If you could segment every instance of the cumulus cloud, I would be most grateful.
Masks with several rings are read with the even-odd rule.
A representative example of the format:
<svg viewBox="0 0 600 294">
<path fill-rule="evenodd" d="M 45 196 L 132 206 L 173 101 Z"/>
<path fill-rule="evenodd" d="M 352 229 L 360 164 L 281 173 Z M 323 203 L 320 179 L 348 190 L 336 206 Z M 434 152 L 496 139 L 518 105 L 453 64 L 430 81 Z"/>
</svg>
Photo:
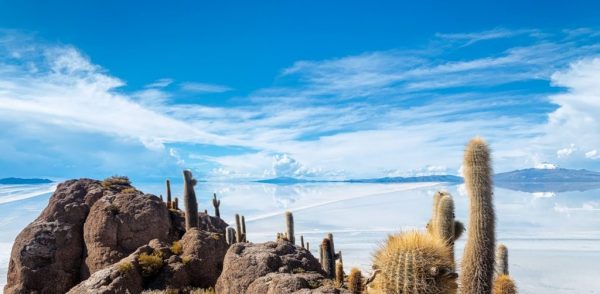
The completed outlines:
<svg viewBox="0 0 600 294">
<path fill-rule="evenodd" d="M 599 159 L 600 157 L 600 155 L 596 149 L 592 150 L 591 150 L 585 153 L 585 157 L 589 159 Z"/>
<path fill-rule="evenodd" d="M 571 144 L 571 145 L 565 148 L 559 149 L 556 153 L 558 158 L 562 158 L 567 157 L 573 154 L 577 149 L 575 146 L 575 144 Z"/>
</svg>

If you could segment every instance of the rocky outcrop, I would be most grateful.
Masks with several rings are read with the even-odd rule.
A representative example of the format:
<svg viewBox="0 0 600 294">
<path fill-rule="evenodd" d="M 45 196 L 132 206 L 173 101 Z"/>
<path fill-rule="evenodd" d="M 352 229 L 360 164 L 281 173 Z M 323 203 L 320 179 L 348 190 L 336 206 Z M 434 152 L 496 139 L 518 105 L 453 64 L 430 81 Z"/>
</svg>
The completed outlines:
<svg viewBox="0 0 600 294">
<path fill-rule="evenodd" d="M 150 239 L 168 240 L 168 236 L 171 225 L 169 214 L 165 205 L 158 197 L 151 195 L 145 195 L 138 191 L 128 193 L 103 196 L 92 207 L 84 225 L 84 239 L 87 251 L 87 255 L 82 272 L 82 279 L 86 278 L 92 273 L 120 260 L 141 246 L 147 244 Z"/>
<path fill-rule="evenodd" d="M 187 268 L 191 286 L 203 288 L 214 287 L 222 271 L 224 258 L 229 248 L 225 238 L 224 234 L 205 231 L 192 228 L 186 232 L 180 241 L 183 249 L 181 256 L 187 260 Z"/>
<path fill-rule="evenodd" d="M 113 263 L 130 254 L 140 246 L 147 243 L 154 238 L 170 241 L 168 236 L 171 226 L 169 214 L 164 204 L 156 196 L 143 194 L 130 186 L 126 177 L 119 180 L 102 182 L 88 179 L 70 180 L 60 184 L 50 199 L 47 207 L 36 220 L 27 226 L 17 237 L 12 249 L 5 293 L 64 293 L 89 275 L 89 272 L 94 272 Z"/>
<path fill-rule="evenodd" d="M 328 292 L 317 292 L 327 290 L 320 287 L 332 281 L 325 278 L 318 260 L 314 258 L 310 252 L 285 241 L 258 244 L 246 243 L 237 243 L 231 246 L 225 257 L 223 271 L 217 282 L 215 289 L 219 293 L 257 293 L 293 293 L 299 291 L 303 293 L 330 293 Z M 344 291 L 330 287 L 335 291 Z"/>
</svg>

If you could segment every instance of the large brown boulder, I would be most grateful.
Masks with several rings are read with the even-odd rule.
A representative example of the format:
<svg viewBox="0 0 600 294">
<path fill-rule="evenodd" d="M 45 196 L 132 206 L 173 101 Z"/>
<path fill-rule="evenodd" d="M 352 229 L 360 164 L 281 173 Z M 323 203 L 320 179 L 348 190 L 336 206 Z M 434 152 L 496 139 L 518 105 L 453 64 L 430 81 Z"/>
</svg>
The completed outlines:
<svg viewBox="0 0 600 294">
<path fill-rule="evenodd" d="M 103 196 L 104 190 L 98 181 L 83 179 L 81 180 L 72 180 L 59 184 L 48 205 L 37 219 L 26 227 L 17 237 L 12 249 L 8 272 L 7 283 L 4 289 L 4 293 L 64 293 L 79 281 L 80 267 L 84 250 L 83 237 L 83 225 L 88 213 L 90 206 Z"/>
<path fill-rule="evenodd" d="M 128 180 L 118 180 L 111 182 L 103 182 L 87 179 L 67 181 L 58 185 L 57 189 L 49 200 L 49 204 L 37 219 L 26 227 L 17 237 L 12 249 L 5 293 L 64 293 L 89 275 L 89 269 L 93 272 L 113 263 L 130 254 L 140 246 L 155 238 L 171 241 L 168 236 L 171 226 L 170 218 L 165 206 L 156 196 L 143 194 L 129 185 Z"/>
<path fill-rule="evenodd" d="M 250 243 L 236 243 L 230 247 L 225 257 L 223 271 L 216 284 L 216 293 L 292 293 L 303 288 L 319 287 L 324 274 L 317 259 L 308 251 L 285 241 L 256 244 Z"/>
<path fill-rule="evenodd" d="M 118 261 L 149 241 L 153 239 L 167 240 L 171 225 L 169 213 L 165 205 L 158 197 L 151 195 L 145 195 L 137 190 L 131 192 L 105 196 L 98 200 L 92 207 L 84 225 L 84 239 L 87 251 L 87 256 L 85 260 L 85 265 L 82 269 L 82 279 L 86 278 L 92 273 Z"/>
<path fill-rule="evenodd" d="M 203 288 L 214 287 L 223 269 L 223 261 L 229 247 L 223 234 L 196 229 L 192 228 L 186 232 L 180 241 L 183 248 L 182 258 L 185 259 L 190 279 L 190 286 Z"/>
</svg>

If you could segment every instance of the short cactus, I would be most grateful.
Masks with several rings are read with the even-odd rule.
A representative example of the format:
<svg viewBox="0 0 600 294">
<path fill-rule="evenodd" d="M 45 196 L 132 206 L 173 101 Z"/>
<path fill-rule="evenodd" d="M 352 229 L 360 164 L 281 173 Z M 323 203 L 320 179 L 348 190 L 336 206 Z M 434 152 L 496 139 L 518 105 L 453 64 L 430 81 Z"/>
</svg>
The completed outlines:
<svg viewBox="0 0 600 294">
<path fill-rule="evenodd" d="M 376 252 L 373 267 L 380 272 L 373 282 L 373 289 L 378 293 L 444 293 L 456 293 L 457 287 L 457 275 L 453 270 L 453 261 L 449 247 L 440 239 L 431 235 L 418 232 L 406 232 L 389 237 L 385 245 Z"/>
<path fill-rule="evenodd" d="M 465 185 L 470 201 L 468 234 L 462 261 L 461 276 L 461 293 L 472 293 L 487 294 L 491 293 L 493 283 L 495 250 L 495 216 L 492 198 L 493 193 L 492 182 L 492 173 L 490 153 L 487 144 L 480 138 L 475 138 L 469 142 L 464 154 L 464 177 Z"/>
<path fill-rule="evenodd" d="M 431 229 L 432 234 L 436 237 L 444 241 L 449 247 L 451 252 L 452 260 L 454 260 L 454 242 L 457 237 L 455 232 L 456 224 L 457 223 L 454 218 L 454 202 L 452 198 L 449 194 L 445 194 L 447 195 L 442 196 L 438 201 L 436 216 L 432 218 Z"/>
<path fill-rule="evenodd" d="M 172 204 L 172 209 L 179 210 L 178 202 L 178 198 L 176 197 L 175 196 L 174 202 Z"/>
<path fill-rule="evenodd" d="M 310 251 L 310 245 L 308 241 L 306 243 L 306 250 L 309 251 Z"/>
<path fill-rule="evenodd" d="M 246 225 L 245 218 L 242 214 L 241 218 L 241 222 L 242 236 L 242 240 L 243 242 L 247 242 L 247 238 Z"/>
<path fill-rule="evenodd" d="M 226 232 L 226 240 L 227 244 L 231 245 L 235 243 L 236 243 L 236 236 L 235 238 L 236 233 L 235 229 L 231 227 L 227 227 Z"/>
<path fill-rule="evenodd" d="M 322 267 L 326 274 L 326 277 L 331 278 L 333 278 L 335 274 L 335 261 L 331 248 L 331 243 L 330 239 L 326 238 L 324 238 L 321 245 L 321 261 Z"/>
<path fill-rule="evenodd" d="M 288 211 L 285 214 L 286 233 L 288 238 L 291 243 L 295 245 L 294 225 L 294 221 L 292 212 Z"/>
<path fill-rule="evenodd" d="M 355 294 L 359 294 L 363 292 L 363 281 L 362 274 L 360 270 L 356 268 L 352 268 L 350 274 L 348 278 L 348 289 L 351 293 Z"/>
<path fill-rule="evenodd" d="M 220 212 L 219 208 L 221 201 L 217 199 L 217 197 L 216 193 L 213 193 L 213 198 L 212 202 L 214 207 L 215 212 L 215 216 L 218 218 L 220 218 Z"/>
<path fill-rule="evenodd" d="M 185 218 L 186 230 L 196 227 L 198 227 L 198 207 L 194 187 L 196 185 L 196 181 L 197 180 L 193 179 L 191 171 L 187 170 L 183 170 L 184 180 L 184 194 L 185 214 Z"/>
<path fill-rule="evenodd" d="M 429 222 L 428 221 L 427 228 L 428 232 L 433 233 L 433 226 L 435 222 L 436 224 L 437 218 L 438 208 L 439 202 L 443 196 L 448 195 L 448 192 L 444 191 L 437 191 L 434 195 L 433 199 L 432 212 L 432 217 Z"/>
<path fill-rule="evenodd" d="M 301 244 L 301 248 L 303 248 L 304 250 L 305 246 L 304 239 L 303 235 L 300 236 Z"/>
<path fill-rule="evenodd" d="M 496 251 L 495 260 L 495 273 L 497 276 L 504 275 L 509 275 L 508 256 L 508 252 L 507 248 L 504 244 L 500 244 L 497 249 Z"/>
<path fill-rule="evenodd" d="M 497 277 L 494 282 L 492 294 L 516 294 L 517 292 L 517 288 L 514 282 L 510 277 L 511 276 L 505 275 L 504 274 Z"/>
<path fill-rule="evenodd" d="M 170 180 L 167 179 L 166 181 L 166 185 L 167 201 L 167 207 L 168 209 L 172 209 L 175 207 L 173 207 L 171 191 Z"/>
<path fill-rule="evenodd" d="M 339 288 L 339 287 L 343 287 L 344 281 L 344 276 L 343 265 L 341 262 L 337 262 L 336 264 L 335 271 L 335 286 Z"/>
</svg>

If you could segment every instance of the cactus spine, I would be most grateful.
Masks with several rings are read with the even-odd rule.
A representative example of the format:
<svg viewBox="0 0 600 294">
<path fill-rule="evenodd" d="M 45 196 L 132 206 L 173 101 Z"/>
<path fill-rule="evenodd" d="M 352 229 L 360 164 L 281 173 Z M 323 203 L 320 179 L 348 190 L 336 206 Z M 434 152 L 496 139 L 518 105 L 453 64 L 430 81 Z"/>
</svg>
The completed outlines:
<svg viewBox="0 0 600 294">
<path fill-rule="evenodd" d="M 490 153 L 487 144 L 480 138 L 475 138 L 469 142 L 464 154 L 464 176 L 465 184 L 470 200 L 468 235 L 462 262 L 461 275 L 461 293 L 469 293 L 487 294 L 491 293 L 494 270 L 495 230 L 495 218 L 492 197 L 492 173 Z"/>
<path fill-rule="evenodd" d="M 227 244 L 231 245 L 237 242 L 235 238 L 236 233 L 235 229 L 231 227 L 227 227 L 226 232 L 226 240 Z"/>
<path fill-rule="evenodd" d="M 321 259 L 322 267 L 326 274 L 326 277 L 331 278 L 333 278 L 335 274 L 335 262 L 333 254 L 332 256 L 331 246 L 331 242 L 328 238 L 324 238 L 321 245 Z"/>
<path fill-rule="evenodd" d="M 288 211 L 285 214 L 286 233 L 288 238 L 291 243 L 295 245 L 294 225 L 294 221 L 292 212 Z"/>
<path fill-rule="evenodd" d="M 514 282 L 510 277 L 511 276 L 505 275 L 504 274 L 497 277 L 494 283 L 492 294 L 516 294 L 517 290 L 516 286 Z"/>
<path fill-rule="evenodd" d="M 243 216 L 241 216 L 242 236 L 243 242 L 247 242 L 247 237 L 246 226 L 245 217 Z"/>
<path fill-rule="evenodd" d="M 363 289 L 362 284 L 362 275 L 360 270 L 356 268 L 352 268 L 350 274 L 348 278 L 348 289 L 351 293 L 355 294 L 359 294 L 362 293 Z"/>
<path fill-rule="evenodd" d="M 343 287 L 344 281 L 344 276 L 343 265 L 341 262 L 337 262 L 336 264 L 335 275 L 335 286 L 339 288 L 339 287 Z"/>
<path fill-rule="evenodd" d="M 509 275 L 508 256 L 508 252 L 507 248 L 504 244 L 500 244 L 497 249 L 496 252 L 495 268 L 495 272 L 497 276 L 504 275 Z"/>
<path fill-rule="evenodd" d="M 174 207 L 173 202 L 172 204 L 171 191 L 170 180 L 167 179 L 166 181 L 166 185 L 167 201 L 167 208 L 169 209 L 173 209 Z"/>
<path fill-rule="evenodd" d="M 374 280 L 373 287 L 378 293 L 444 293 L 456 293 L 457 285 L 456 281 L 457 275 L 453 270 L 453 261 L 447 244 L 440 239 L 430 234 L 415 232 L 408 232 L 390 236 L 384 246 L 376 252 L 373 267 L 380 271 Z"/>
<path fill-rule="evenodd" d="M 197 180 L 193 179 L 191 171 L 187 170 L 183 170 L 184 180 L 184 194 L 185 214 L 185 218 L 186 230 L 196 227 L 198 227 L 198 207 L 194 187 L 196 185 L 196 181 Z"/>
<path fill-rule="evenodd" d="M 216 193 L 213 193 L 213 198 L 212 202 L 215 210 L 215 216 L 218 218 L 220 218 L 220 212 L 219 208 L 221 201 L 217 199 L 217 197 Z"/>
<path fill-rule="evenodd" d="M 236 239 L 238 243 L 241 242 L 243 242 L 242 232 L 241 219 L 239 214 L 237 214 L 235 215 L 236 227 Z"/>
</svg>

